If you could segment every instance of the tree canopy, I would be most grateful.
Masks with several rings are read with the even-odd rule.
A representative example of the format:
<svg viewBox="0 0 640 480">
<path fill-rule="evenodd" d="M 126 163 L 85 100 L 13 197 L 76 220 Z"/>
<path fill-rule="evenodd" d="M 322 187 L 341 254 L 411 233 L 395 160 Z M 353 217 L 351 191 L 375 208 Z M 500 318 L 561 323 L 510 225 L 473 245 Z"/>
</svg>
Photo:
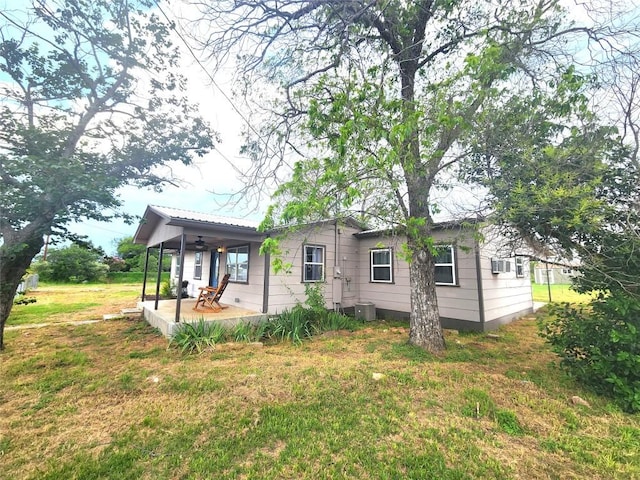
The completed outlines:
<svg viewBox="0 0 640 480">
<path fill-rule="evenodd" d="M 50 249 L 46 261 L 42 260 L 33 264 L 34 271 L 39 275 L 41 280 L 59 282 L 71 282 L 75 283 L 96 281 L 105 276 L 109 268 L 103 261 L 103 255 L 94 249 L 74 243 L 67 247 L 57 248 Z"/>
<path fill-rule="evenodd" d="M 2 180 L 0 225 L 0 349 L 4 346 L 2 334 L 18 283 L 33 258 L 40 251 L 46 234 L 65 235 L 67 223 L 84 219 L 107 220 L 118 214 L 119 201 L 116 190 L 126 184 L 158 188 L 169 181 L 157 167 L 171 161 L 188 164 L 194 156 L 203 154 L 211 148 L 215 136 L 184 95 L 186 80 L 179 74 L 179 53 L 170 40 L 170 27 L 151 11 L 153 1 L 138 0 L 32 0 L 22 9 L 8 9 L 0 12 L 0 176 Z"/>
</svg>

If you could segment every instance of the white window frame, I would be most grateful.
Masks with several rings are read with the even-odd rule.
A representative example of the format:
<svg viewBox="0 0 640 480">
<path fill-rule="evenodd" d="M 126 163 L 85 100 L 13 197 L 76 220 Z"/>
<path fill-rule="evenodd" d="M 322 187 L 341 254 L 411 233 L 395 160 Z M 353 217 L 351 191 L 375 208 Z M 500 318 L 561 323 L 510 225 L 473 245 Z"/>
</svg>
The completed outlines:
<svg viewBox="0 0 640 480">
<path fill-rule="evenodd" d="M 524 278 L 525 276 L 524 261 L 524 257 L 520 256 L 516 256 L 515 259 L 515 269 L 516 277 L 519 278 Z"/>
<path fill-rule="evenodd" d="M 250 251 L 250 247 L 247 243 L 243 245 L 240 245 L 226 248 L 225 271 L 231 275 L 229 278 L 229 282 L 236 283 L 248 284 L 249 277 Z M 246 250 L 247 259 L 246 278 L 244 279 L 238 279 L 238 273 L 241 271 L 237 260 L 240 253 L 246 253 L 240 250 Z M 231 274 L 231 268 L 232 263 L 229 262 L 230 254 L 235 255 L 235 268 L 234 270 L 235 274 Z"/>
<path fill-rule="evenodd" d="M 196 251 L 194 255 L 194 275 L 193 279 L 196 280 L 201 280 L 202 276 L 202 272 L 204 252 L 202 251 Z"/>
<path fill-rule="evenodd" d="M 458 281 L 456 267 L 456 261 L 457 259 L 455 251 L 455 246 L 453 245 L 439 244 L 441 245 L 435 245 L 435 249 L 442 249 L 449 248 L 451 253 L 451 263 L 435 263 L 435 267 L 450 267 L 452 272 L 452 282 L 441 282 L 435 281 L 435 285 L 452 286 L 458 286 Z M 434 256 L 434 261 L 437 260 L 437 256 L 438 255 Z M 435 279 L 435 268 L 434 270 L 434 281 Z"/>
<path fill-rule="evenodd" d="M 179 250 L 175 256 L 176 259 L 175 264 L 175 268 L 174 277 L 178 278 L 179 277 L 180 267 L 181 252 Z"/>
<path fill-rule="evenodd" d="M 305 244 L 303 246 L 302 279 L 303 283 L 312 283 L 323 282 L 325 279 L 325 272 L 326 250 L 325 246 L 321 245 Z M 318 249 L 322 251 L 322 262 L 307 262 L 307 249 L 309 248 Z M 321 266 L 321 279 L 307 279 L 307 266 Z"/>
<path fill-rule="evenodd" d="M 393 283 L 393 253 L 392 249 L 387 247 L 388 248 L 380 248 L 370 249 L 370 282 L 375 283 Z M 389 257 L 389 264 L 374 264 L 374 253 L 384 252 L 388 253 Z M 375 279 L 374 270 L 377 269 L 382 269 L 387 267 L 389 271 L 389 280 L 383 280 Z"/>
</svg>

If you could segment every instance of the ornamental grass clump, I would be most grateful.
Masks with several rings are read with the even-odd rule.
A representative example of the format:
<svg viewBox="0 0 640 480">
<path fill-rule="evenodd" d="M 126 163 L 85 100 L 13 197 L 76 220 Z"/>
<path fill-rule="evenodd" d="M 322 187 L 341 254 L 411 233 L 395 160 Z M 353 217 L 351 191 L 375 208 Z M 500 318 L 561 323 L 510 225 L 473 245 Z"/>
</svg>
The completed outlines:
<svg viewBox="0 0 640 480">
<path fill-rule="evenodd" d="M 262 340 L 265 335 L 267 325 L 265 322 L 261 322 L 254 324 L 247 322 L 242 322 L 233 327 L 232 335 L 235 342 L 258 342 Z"/>
<path fill-rule="evenodd" d="M 313 335 L 313 329 L 312 325 L 313 311 L 305 308 L 300 305 L 296 305 L 291 309 L 287 309 L 275 317 L 272 318 L 267 325 L 265 333 L 267 337 L 280 341 L 289 340 L 294 343 L 300 343 L 305 339 Z"/>
<path fill-rule="evenodd" d="M 228 335 L 226 328 L 218 322 L 205 322 L 203 318 L 194 323 L 182 323 L 175 334 L 171 339 L 169 345 L 175 347 L 185 354 L 200 353 L 208 349 L 213 348 L 216 344 L 224 341 Z"/>
</svg>

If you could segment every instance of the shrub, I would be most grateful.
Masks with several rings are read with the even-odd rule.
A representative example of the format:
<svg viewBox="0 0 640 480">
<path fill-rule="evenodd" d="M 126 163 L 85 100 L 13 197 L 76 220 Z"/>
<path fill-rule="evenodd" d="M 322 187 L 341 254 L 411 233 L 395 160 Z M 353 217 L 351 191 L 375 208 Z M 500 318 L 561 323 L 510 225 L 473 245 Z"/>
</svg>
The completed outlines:
<svg viewBox="0 0 640 480">
<path fill-rule="evenodd" d="M 27 297 L 23 294 L 19 294 L 14 300 L 14 305 L 25 305 L 38 302 L 36 301 L 38 300 L 34 297 Z"/>
<path fill-rule="evenodd" d="M 162 281 L 160 285 L 160 296 L 162 297 L 169 298 L 172 296 L 171 285 L 169 280 L 165 280 L 167 281 Z"/>
<path fill-rule="evenodd" d="M 552 308 L 549 319 L 540 323 L 541 335 L 561 358 L 561 365 L 581 383 L 599 393 L 612 397 L 623 409 L 633 412 L 640 412 L 640 300 L 633 298 L 621 293 L 612 293 L 607 296 L 601 296 L 586 306 L 577 307 L 565 304 Z"/>
<path fill-rule="evenodd" d="M 215 344 L 224 341 L 227 335 L 227 330 L 220 323 L 212 322 L 206 322 L 202 318 L 196 323 L 182 323 L 171 339 L 169 345 L 178 348 L 181 352 L 190 354 L 195 352 L 201 353 L 207 349 L 215 346 Z"/>
<path fill-rule="evenodd" d="M 79 283 L 96 281 L 104 277 L 108 270 L 108 266 L 102 263 L 102 255 L 94 249 L 85 247 L 77 244 L 72 244 L 71 246 L 58 249 L 51 249 L 46 261 L 41 261 L 33 264 L 33 269 L 39 274 L 41 279 L 45 281 Z"/>
</svg>

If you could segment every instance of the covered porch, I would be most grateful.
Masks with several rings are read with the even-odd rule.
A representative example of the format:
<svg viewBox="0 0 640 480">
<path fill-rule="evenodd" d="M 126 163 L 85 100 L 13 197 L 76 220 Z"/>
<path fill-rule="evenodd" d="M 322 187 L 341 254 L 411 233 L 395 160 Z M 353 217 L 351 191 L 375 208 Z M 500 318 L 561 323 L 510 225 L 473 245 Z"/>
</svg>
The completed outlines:
<svg viewBox="0 0 640 480">
<path fill-rule="evenodd" d="M 208 323 L 219 323 L 226 327 L 232 327 L 240 323 L 256 323 L 267 320 L 268 315 L 259 312 L 236 306 L 222 303 L 223 309 L 217 313 L 209 309 L 200 308 L 192 310 L 196 303 L 196 298 L 186 298 L 181 300 L 178 311 L 178 300 L 158 300 L 156 309 L 156 301 L 147 301 L 139 302 L 138 307 L 142 309 L 144 319 L 152 326 L 160 330 L 163 335 L 169 338 L 173 336 L 182 323 L 194 323 L 202 320 Z M 179 322 L 176 322 L 176 315 L 177 311 L 179 315 Z"/>
<path fill-rule="evenodd" d="M 244 321 L 256 321 L 265 317 L 262 313 L 267 311 L 267 294 L 268 284 L 263 281 L 263 271 L 268 272 L 269 261 L 268 256 L 259 258 L 259 245 L 266 236 L 257 231 L 257 222 L 158 206 L 148 206 L 141 223 L 134 237 L 134 242 L 146 245 L 147 249 L 141 307 L 145 319 L 167 336 L 171 336 L 180 323 L 200 320 L 220 322 L 230 325 Z M 217 313 L 203 308 L 193 311 L 197 298 L 202 288 L 217 287 L 224 274 L 230 275 L 229 285 L 220 302 L 227 308 Z M 172 254 L 170 281 L 173 293 L 177 298 L 162 301 L 159 293 L 164 252 Z M 150 250 L 158 251 L 157 271 L 153 272 L 148 269 Z M 156 277 L 155 291 L 147 291 L 147 280 Z M 254 268 L 249 269 L 250 261 Z"/>
</svg>

